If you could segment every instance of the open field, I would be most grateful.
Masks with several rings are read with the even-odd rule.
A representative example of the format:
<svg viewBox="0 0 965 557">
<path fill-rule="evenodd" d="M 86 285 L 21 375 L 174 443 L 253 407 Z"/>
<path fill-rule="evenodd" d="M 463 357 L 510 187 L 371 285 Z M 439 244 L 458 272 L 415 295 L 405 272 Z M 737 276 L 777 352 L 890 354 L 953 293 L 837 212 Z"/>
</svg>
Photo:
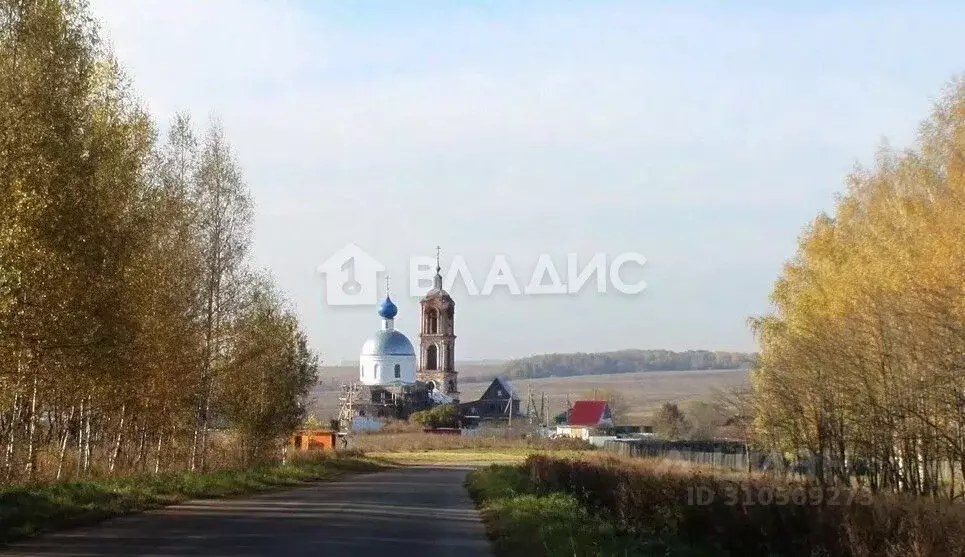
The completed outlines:
<svg viewBox="0 0 965 557">
<path fill-rule="evenodd" d="M 739 385 L 747 381 L 749 377 L 747 370 L 712 370 L 708 371 L 653 371 L 630 373 L 516 380 L 512 382 L 520 396 L 525 398 L 530 391 L 539 403 L 540 393 L 545 394 L 547 409 L 552 416 L 566 409 L 567 396 L 572 400 L 591 394 L 595 390 L 618 393 L 626 410 L 623 415 L 615 417 L 619 423 L 632 423 L 647 419 L 664 401 L 681 402 L 693 399 L 712 398 L 716 391 Z M 464 400 L 473 400 L 483 393 L 487 384 L 470 384 L 462 388 Z"/>
<path fill-rule="evenodd" d="M 618 422 L 633 423 L 647 420 L 662 403 L 669 401 L 681 403 L 690 400 L 712 398 L 717 391 L 740 385 L 748 381 L 749 375 L 746 370 L 704 370 L 698 371 L 659 371 L 519 380 L 512 382 L 521 396 L 525 398 L 528 392 L 533 392 L 538 402 L 540 393 L 545 394 L 547 411 L 552 415 L 563 411 L 568 396 L 573 400 L 592 392 L 594 389 L 619 393 L 627 410 L 621 416 L 617 416 Z M 334 416 L 337 410 L 337 385 L 355 378 L 356 368 L 333 368 L 320 369 L 320 375 L 323 380 L 312 394 L 314 400 L 310 411 L 323 421 Z M 488 386 L 488 382 L 461 382 L 462 400 L 473 400 L 479 397 Z M 497 366 L 475 366 L 461 372 L 473 377 L 495 377 L 501 368 Z"/>
<path fill-rule="evenodd" d="M 367 456 L 390 465 L 442 465 L 447 464 L 480 465 L 521 463 L 533 454 L 550 454 L 558 458 L 581 458 L 588 453 L 598 452 L 596 448 L 582 441 L 574 439 L 533 439 L 512 435 L 450 435 L 428 434 L 419 432 L 361 434 L 350 437 L 349 448 L 362 452 Z"/>
</svg>

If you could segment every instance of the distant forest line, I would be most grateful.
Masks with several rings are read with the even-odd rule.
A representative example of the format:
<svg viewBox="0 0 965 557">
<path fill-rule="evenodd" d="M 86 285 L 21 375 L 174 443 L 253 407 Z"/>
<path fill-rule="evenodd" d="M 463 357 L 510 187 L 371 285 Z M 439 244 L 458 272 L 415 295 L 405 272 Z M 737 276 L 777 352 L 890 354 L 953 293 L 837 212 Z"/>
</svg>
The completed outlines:
<svg viewBox="0 0 965 557">
<path fill-rule="evenodd" d="M 644 371 L 678 371 L 701 370 L 749 369 L 758 355 L 753 353 L 695 350 L 680 352 L 665 350 L 622 350 L 602 353 L 565 353 L 545 354 L 510 360 L 504 364 L 502 374 L 510 379 L 527 379 L 605 374 L 630 373 Z M 480 377 L 474 379 L 481 381 L 488 380 Z M 469 382 L 468 378 L 463 382 Z"/>
</svg>

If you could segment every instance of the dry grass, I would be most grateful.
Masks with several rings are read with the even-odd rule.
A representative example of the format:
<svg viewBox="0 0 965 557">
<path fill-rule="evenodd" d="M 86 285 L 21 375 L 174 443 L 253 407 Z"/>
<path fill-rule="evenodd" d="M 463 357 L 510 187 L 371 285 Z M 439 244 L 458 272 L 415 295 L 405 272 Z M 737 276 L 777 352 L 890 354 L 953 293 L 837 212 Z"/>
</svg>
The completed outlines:
<svg viewBox="0 0 965 557">
<path fill-rule="evenodd" d="M 402 466 L 409 465 L 449 465 L 453 464 L 470 465 L 513 464 L 523 463 L 532 452 L 526 451 L 474 450 L 397 451 L 380 452 L 376 451 L 365 453 L 369 457 L 394 465 Z"/>
<path fill-rule="evenodd" d="M 190 434 L 182 431 L 179 435 L 165 439 L 158 464 L 158 455 L 154 446 L 146 446 L 139 459 L 133 451 L 121 452 L 115 464 L 115 470 L 111 473 L 109 464 L 113 449 L 110 443 L 104 442 L 92 447 L 89 467 L 85 472 L 80 469 L 76 446 L 67 447 L 61 460 L 59 442 L 36 446 L 36 467 L 31 481 L 39 484 L 56 481 L 83 480 L 108 476 L 128 476 L 153 472 L 156 462 L 160 472 L 178 473 L 188 468 L 191 451 Z M 221 430 L 209 432 L 205 464 L 206 471 L 211 472 L 220 470 L 246 468 L 257 464 L 245 456 L 244 446 L 237 432 Z M 281 445 L 266 447 L 267 454 L 261 455 L 264 463 L 275 463 L 281 458 Z M 15 458 L 12 469 L 22 472 L 26 463 L 25 455 L 20 455 L 20 459 Z M 0 485 L 7 483 L 12 484 L 27 481 L 26 477 L 15 475 L 5 482 L 0 479 Z M 57 468 L 61 468 L 61 477 L 57 478 Z"/>
<path fill-rule="evenodd" d="M 376 452 L 417 452 L 447 450 L 452 451 L 474 450 L 479 451 L 514 451 L 526 454 L 536 451 L 571 450 L 593 450 L 592 446 L 581 441 L 568 439 L 555 440 L 547 439 L 528 439 L 517 436 L 476 435 L 472 436 L 464 435 L 431 434 L 420 432 L 386 434 L 382 433 L 361 434 L 351 437 L 349 447 L 369 453 Z"/>
<path fill-rule="evenodd" d="M 578 458 L 589 452 L 593 452 L 593 447 L 581 441 L 573 440 L 527 439 L 521 437 L 497 436 L 472 436 L 417 433 L 382 433 L 355 435 L 350 442 L 350 446 L 374 458 L 397 465 L 416 464 L 472 464 L 521 463 L 531 454 L 550 453 L 559 457 Z"/>
</svg>

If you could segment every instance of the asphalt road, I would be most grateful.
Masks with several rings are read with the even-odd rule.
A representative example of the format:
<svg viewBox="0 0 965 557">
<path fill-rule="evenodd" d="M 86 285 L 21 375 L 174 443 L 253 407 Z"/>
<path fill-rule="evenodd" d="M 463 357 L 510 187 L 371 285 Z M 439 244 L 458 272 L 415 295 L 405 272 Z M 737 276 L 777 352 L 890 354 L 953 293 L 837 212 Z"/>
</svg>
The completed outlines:
<svg viewBox="0 0 965 557">
<path fill-rule="evenodd" d="M 0 555 L 61 556 L 127 555 L 160 556 L 256 556 L 393 557 L 426 556 L 492 557 L 482 522 L 462 484 L 468 469 L 452 467 L 412 467 L 350 477 L 339 482 L 324 482 L 308 487 L 240 499 L 196 501 L 112 520 L 97 525 L 47 535 L 11 547 Z"/>
</svg>

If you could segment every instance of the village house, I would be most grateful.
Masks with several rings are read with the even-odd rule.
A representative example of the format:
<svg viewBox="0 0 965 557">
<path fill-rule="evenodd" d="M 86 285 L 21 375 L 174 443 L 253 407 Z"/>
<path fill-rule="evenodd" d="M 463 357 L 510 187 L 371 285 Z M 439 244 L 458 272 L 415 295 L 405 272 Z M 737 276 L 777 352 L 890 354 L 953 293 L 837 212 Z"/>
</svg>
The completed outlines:
<svg viewBox="0 0 965 557">
<path fill-rule="evenodd" d="M 464 423 L 468 425 L 479 425 L 486 422 L 504 422 L 521 416 L 520 409 L 520 399 L 516 391 L 507 379 L 497 376 L 478 400 L 459 404 L 459 413 Z"/>
<path fill-rule="evenodd" d="M 614 427 L 611 409 L 606 401 L 585 400 L 575 402 L 565 415 L 565 422 L 557 425 L 556 435 L 587 440 L 592 436 L 601 435 Z"/>
</svg>

